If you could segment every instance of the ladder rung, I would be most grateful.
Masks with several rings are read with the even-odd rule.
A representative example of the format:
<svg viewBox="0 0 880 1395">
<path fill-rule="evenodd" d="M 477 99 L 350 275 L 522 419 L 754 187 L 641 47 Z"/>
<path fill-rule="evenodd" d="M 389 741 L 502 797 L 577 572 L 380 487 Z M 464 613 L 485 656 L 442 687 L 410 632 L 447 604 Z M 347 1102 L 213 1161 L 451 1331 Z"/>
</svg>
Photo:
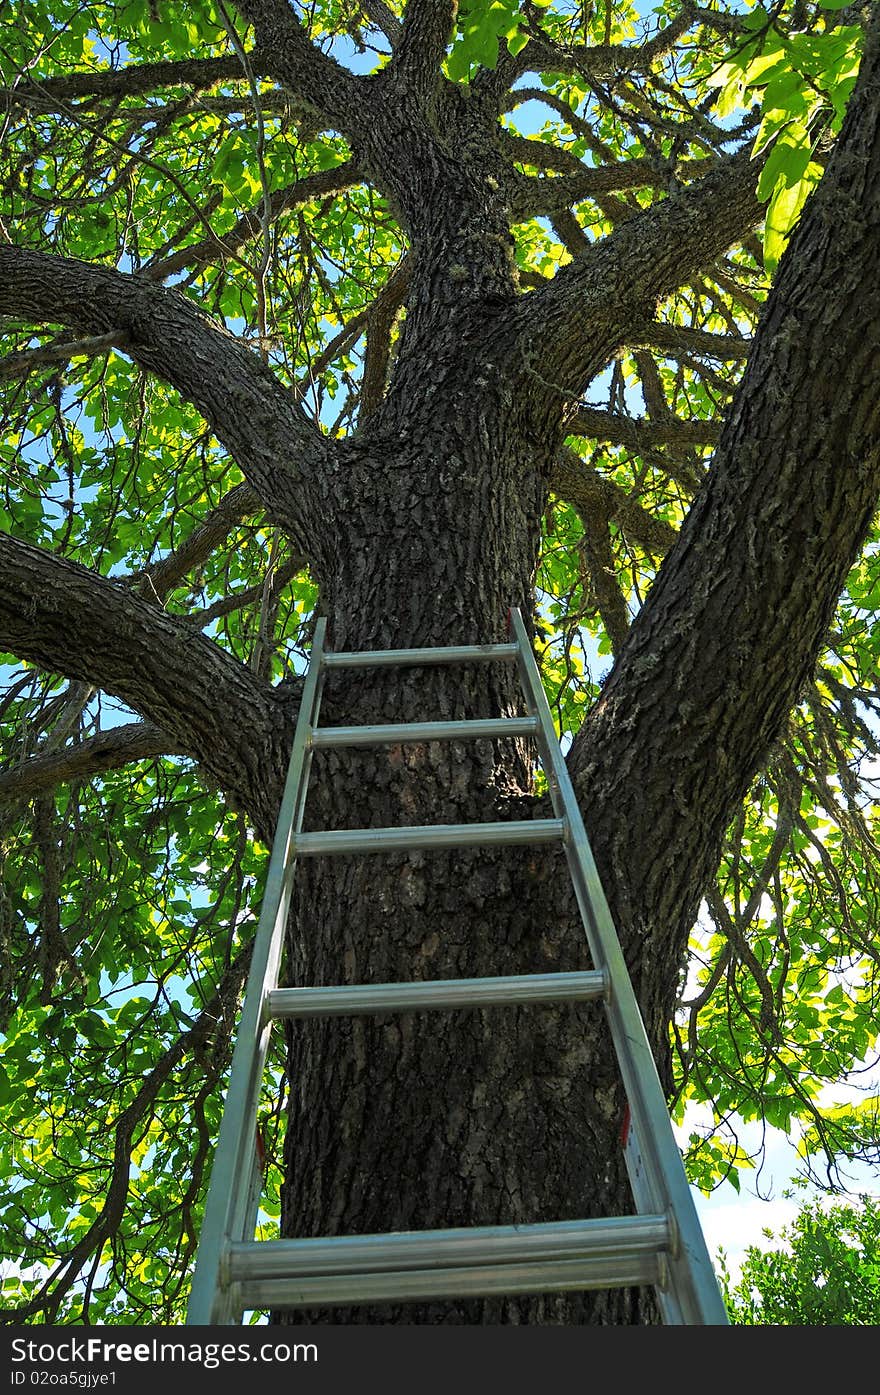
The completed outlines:
<svg viewBox="0 0 880 1395">
<path fill-rule="evenodd" d="M 518 645 L 514 643 L 389 650 L 324 652 L 321 663 L 328 668 L 351 668 L 381 666 L 424 665 L 428 666 L 462 662 L 509 661 L 516 659 L 518 652 Z"/>
<path fill-rule="evenodd" d="M 404 742 L 416 742 L 462 738 L 473 739 L 491 737 L 515 737 L 536 735 L 540 726 L 536 717 L 480 719 L 375 725 L 315 728 L 311 737 L 312 747 L 329 747 L 369 745 Z"/>
<path fill-rule="evenodd" d="M 233 1280 L 270 1279 L 391 1271 L 407 1271 L 466 1266 L 494 1266 L 602 1255 L 611 1257 L 641 1253 L 656 1253 L 670 1248 L 672 1233 L 668 1218 L 662 1214 L 644 1214 L 516 1225 L 501 1225 L 233 1243 L 227 1247 L 229 1277 Z"/>
<path fill-rule="evenodd" d="M 530 844 L 551 842 L 564 836 L 567 822 L 563 819 L 547 819 L 465 824 L 332 830 L 297 835 L 291 840 L 292 856 L 304 855 L 386 852 L 434 847 L 440 849 L 467 846 Z"/>
<path fill-rule="evenodd" d="M 538 1004 L 589 1000 L 605 996 L 609 985 L 606 972 L 599 970 L 577 972 L 392 983 L 275 989 L 266 994 L 266 1016 L 272 1018 L 303 1018 L 459 1008 L 478 1008 L 495 1005 Z"/>
<path fill-rule="evenodd" d="M 616 1257 L 604 1256 L 566 1260 L 415 1271 L 388 1272 L 346 1276 L 326 1276 L 304 1279 L 249 1280 L 236 1283 L 234 1291 L 237 1303 L 243 1311 L 327 1307 L 379 1303 L 457 1299 L 603 1289 L 615 1287 L 665 1286 L 667 1268 L 658 1253 Z"/>
</svg>

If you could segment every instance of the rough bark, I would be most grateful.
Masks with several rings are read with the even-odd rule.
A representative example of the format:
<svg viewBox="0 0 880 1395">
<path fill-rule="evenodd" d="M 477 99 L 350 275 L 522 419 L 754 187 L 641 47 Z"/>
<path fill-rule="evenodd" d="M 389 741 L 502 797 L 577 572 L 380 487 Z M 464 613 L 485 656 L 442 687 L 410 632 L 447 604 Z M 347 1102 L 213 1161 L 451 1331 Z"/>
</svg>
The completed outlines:
<svg viewBox="0 0 880 1395">
<path fill-rule="evenodd" d="M 308 483 L 323 466 L 331 449 L 288 392 L 256 355 L 180 293 L 109 268 L 7 245 L 0 246 L 0 313 L 37 322 L 61 323 L 95 335 L 115 334 L 115 343 L 138 364 L 166 379 L 183 397 L 195 405 L 237 461 L 257 493 L 295 540 L 310 537 Z"/>
<path fill-rule="evenodd" d="M 270 842 L 281 788 L 296 694 L 272 689 L 191 626 L 162 612 L 124 586 L 21 541 L 0 533 L 0 643 L 6 651 L 73 678 L 83 679 L 116 695 L 163 731 L 171 745 L 195 758 L 230 799 L 249 811 L 262 838 Z"/>
</svg>

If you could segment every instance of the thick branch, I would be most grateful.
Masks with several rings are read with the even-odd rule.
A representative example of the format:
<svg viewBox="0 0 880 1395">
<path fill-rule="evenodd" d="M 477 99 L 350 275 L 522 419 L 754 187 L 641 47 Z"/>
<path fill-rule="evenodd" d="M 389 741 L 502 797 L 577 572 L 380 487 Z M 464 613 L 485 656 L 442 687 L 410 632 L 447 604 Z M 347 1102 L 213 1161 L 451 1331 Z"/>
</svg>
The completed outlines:
<svg viewBox="0 0 880 1395">
<path fill-rule="evenodd" d="M 673 172 L 706 174 L 714 162 L 710 158 L 700 161 L 659 161 L 646 158 L 623 160 L 608 165 L 586 166 L 565 151 L 534 139 L 507 136 L 503 142 L 504 153 L 519 163 L 561 171 L 554 177 L 536 177 L 515 173 L 512 180 L 511 209 L 514 220 L 567 208 L 588 199 L 597 199 L 611 192 L 653 186 L 666 188 Z"/>
<path fill-rule="evenodd" d="M 764 211 L 755 194 L 756 164 L 745 152 L 721 161 L 702 179 L 636 215 L 559 272 L 546 288 L 530 295 L 521 313 L 528 353 L 545 378 L 569 391 L 600 369 L 613 349 L 628 341 L 660 300 L 709 264 L 761 220 Z"/>
<path fill-rule="evenodd" d="M 386 386 L 391 347 L 391 336 L 394 320 L 409 288 L 411 269 L 406 257 L 392 273 L 370 309 L 367 320 L 367 342 L 362 379 L 360 407 L 363 420 L 378 406 L 382 399 Z"/>
<path fill-rule="evenodd" d="M 619 523 L 627 535 L 657 556 L 663 556 L 677 540 L 677 531 L 662 519 L 654 517 L 623 489 L 570 449 L 565 447 L 556 457 L 551 475 L 551 488 L 556 495 L 572 505 L 584 519 L 597 518 L 604 525 L 613 520 Z"/>
<path fill-rule="evenodd" d="M 880 19 L 877 15 L 838 145 L 794 232 L 757 332 L 746 375 L 735 396 L 709 475 L 632 628 L 599 702 L 572 747 L 570 763 L 590 814 L 591 836 L 620 920 L 646 939 L 674 933 L 681 945 L 716 866 L 724 833 L 809 678 L 847 576 L 868 532 L 880 494 L 880 285 L 875 274 L 880 216 Z M 598 802 L 594 782 L 601 778 L 604 793 Z M 614 844 L 613 825 L 626 834 Z"/>
<path fill-rule="evenodd" d="M 673 417 L 670 421 L 657 423 L 643 419 L 626 417 L 603 411 L 583 407 L 576 412 L 566 421 L 570 434 L 615 444 L 621 444 L 637 449 L 650 449 L 668 445 L 690 447 L 716 443 L 720 435 L 720 426 L 716 422 L 697 419 L 681 420 Z"/>
<path fill-rule="evenodd" d="M 267 775 L 285 742 L 282 706 L 272 690 L 232 657 L 192 627 L 164 613 L 123 586 L 22 541 L 0 533 L 0 648 L 50 670 L 89 682 L 117 696 L 165 733 L 166 747 L 190 754 L 266 828 L 275 812 L 272 801 L 278 790 Z"/>
<path fill-rule="evenodd" d="M 265 70 L 320 112 L 326 123 L 346 135 L 360 130 L 363 118 L 361 92 L 363 80 L 355 77 L 331 57 L 321 52 L 311 41 L 287 0 L 237 0 L 236 8 L 254 26 L 259 51 L 266 56 Z"/>
<path fill-rule="evenodd" d="M 745 359 L 751 347 L 752 340 L 736 335 L 724 335 L 668 323 L 655 322 L 640 327 L 629 335 L 627 346 L 631 348 L 648 347 L 668 352 L 673 356 L 684 354 L 695 354 L 723 361 Z"/>
<path fill-rule="evenodd" d="M 395 78 L 424 100 L 436 87 L 441 77 L 441 66 L 452 31 L 457 5 L 456 0 L 408 0 L 404 16 L 401 37 L 392 61 L 391 68 Z"/>
<path fill-rule="evenodd" d="M 559 146 L 550 141 L 520 135 L 511 130 L 501 129 L 497 137 L 499 146 L 507 158 L 517 163 L 538 169 L 549 169 L 564 174 L 576 176 L 586 171 L 593 173 L 592 169 L 584 165 L 578 156 L 564 146 Z M 632 161 L 636 163 L 648 165 L 650 161 Z M 620 161 L 621 166 L 627 162 Z"/>
<path fill-rule="evenodd" d="M 5 106 L 32 106 L 39 110 L 44 109 L 46 103 L 80 98 L 115 99 L 153 93 L 160 87 L 186 87 L 196 90 L 206 89 L 220 82 L 243 81 L 244 77 L 238 57 L 232 56 L 223 58 L 178 60 L 129 65 L 119 68 L 77 73 L 42 79 L 32 77 L 13 88 L 0 88 L 0 101 Z M 254 51 L 248 56 L 256 71 L 262 71 L 261 55 Z"/>
<path fill-rule="evenodd" d="M 385 0 L 364 0 L 363 9 L 373 25 L 385 35 L 392 47 L 396 47 L 400 40 L 402 32 L 402 25 Z"/>
<path fill-rule="evenodd" d="M 310 537 L 310 526 L 303 516 L 303 496 L 308 481 L 327 464 L 333 449 L 260 359 L 180 293 L 109 268 L 4 245 L 0 249 L 0 313 L 20 319 L 65 324 L 91 336 L 115 335 L 133 361 L 164 378 L 200 411 L 220 440 L 227 446 L 264 505 L 304 547 Z"/>
<path fill-rule="evenodd" d="M 569 210 L 563 209 L 554 212 L 551 216 L 551 225 L 556 236 L 572 257 L 576 257 L 586 250 L 589 245 L 589 240 L 574 213 Z"/>
<path fill-rule="evenodd" d="M 83 780 L 112 769 L 117 769 L 131 762 L 154 757 L 184 753 L 181 744 L 172 740 L 157 727 L 144 723 L 129 723 L 100 733 L 81 742 L 44 754 L 38 754 L 16 767 L 0 772 L 0 804 L 26 800 L 74 779 Z"/>
<path fill-rule="evenodd" d="M 253 99 L 248 95 L 195 95 L 183 101 L 174 97 L 166 103 L 157 102 L 140 106 L 126 106 L 117 112 L 116 105 L 118 100 L 109 95 L 72 103 L 60 97 L 46 97 L 29 89 L 19 105 L 33 112 L 48 115 L 62 115 L 85 126 L 84 115 L 96 121 L 106 113 L 123 116 L 128 129 L 144 125 L 168 127 L 169 118 L 197 113 L 209 113 L 223 117 L 240 116 L 253 110 Z M 264 115 L 274 113 L 294 123 L 308 123 L 311 129 L 320 116 L 308 103 L 279 88 L 264 89 L 259 92 L 260 109 Z M 9 93 L 19 89 L 0 89 Z"/>
<path fill-rule="evenodd" d="M 584 518 L 584 548 L 595 602 L 614 653 L 619 651 L 627 636 L 630 620 L 627 604 L 617 582 L 612 548 L 606 520 L 587 514 Z"/>
</svg>

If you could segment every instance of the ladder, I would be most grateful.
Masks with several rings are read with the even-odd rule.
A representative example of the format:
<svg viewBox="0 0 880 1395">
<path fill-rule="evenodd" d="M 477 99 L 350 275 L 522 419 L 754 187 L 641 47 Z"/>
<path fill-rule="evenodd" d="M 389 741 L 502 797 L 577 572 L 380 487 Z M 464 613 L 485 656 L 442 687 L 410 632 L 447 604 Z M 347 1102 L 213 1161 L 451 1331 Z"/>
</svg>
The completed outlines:
<svg viewBox="0 0 880 1395">
<path fill-rule="evenodd" d="M 254 944 L 187 1312 L 186 1325 L 241 1324 L 244 1312 L 637 1286 L 653 1286 L 665 1324 L 727 1324 L 728 1320 L 677 1147 L 660 1081 L 521 615 L 510 610 L 511 642 L 459 647 L 340 652 L 324 650 L 325 619 L 316 625 Z M 628 1101 L 623 1145 L 636 1214 L 526 1225 L 498 1225 L 379 1234 L 255 1241 L 262 1176 L 256 1141 L 258 1099 L 272 1025 L 277 1019 L 584 1001 L 602 1001 Z M 278 980 L 296 861 L 299 857 L 493 845 L 563 843 L 594 970 L 400 983 L 278 988 Z M 319 748 L 471 738 L 525 737 L 536 740 L 555 818 L 527 821 L 301 832 L 312 752 Z M 527 717 L 341 727 L 317 726 L 324 676 L 330 669 L 515 661 L 525 699 Z"/>
</svg>

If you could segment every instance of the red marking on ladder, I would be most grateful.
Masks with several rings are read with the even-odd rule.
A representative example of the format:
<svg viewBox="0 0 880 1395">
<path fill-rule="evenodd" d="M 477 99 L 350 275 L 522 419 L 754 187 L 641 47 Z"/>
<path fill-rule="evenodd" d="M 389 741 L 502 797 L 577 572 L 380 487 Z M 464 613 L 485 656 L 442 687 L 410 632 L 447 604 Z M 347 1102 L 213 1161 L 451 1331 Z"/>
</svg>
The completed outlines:
<svg viewBox="0 0 880 1395">
<path fill-rule="evenodd" d="M 624 1112 L 623 1120 L 620 1131 L 620 1138 L 622 1147 L 626 1149 L 631 1123 L 631 1114 L 628 1102 Z"/>
</svg>

